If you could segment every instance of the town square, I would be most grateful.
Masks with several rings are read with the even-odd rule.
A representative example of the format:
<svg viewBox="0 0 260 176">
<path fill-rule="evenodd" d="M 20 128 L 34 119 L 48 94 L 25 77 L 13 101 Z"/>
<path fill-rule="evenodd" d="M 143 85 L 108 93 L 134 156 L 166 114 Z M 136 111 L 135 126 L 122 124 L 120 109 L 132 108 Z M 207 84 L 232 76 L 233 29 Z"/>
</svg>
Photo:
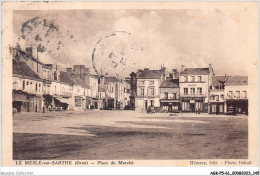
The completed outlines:
<svg viewBox="0 0 260 176">
<path fill-rule="evenodd" d="M 13 139 L 13 158 L 17 160 L 58 160 L 62 159 L 69 160 L 102 160 L 153 159 L 157 159 L 161 160 L 168 159 L 244 159 L 248 157 L 248 120 L 246 115 L 235 116 L 198 114 L 175 114 L 163 113 L 149 114 L 140 112 L 119 110 L 86 110 L 88 111 L 66 112 L 58 112 L 60 111 L 46 113 L 18 114 L 14 115 Z"/>
<path fill-rule="evenodd" d="M 87 10 L 37 11 L 13 11 L 13 44 L 8 47 L 8 61 L 11 68 L 9 94 L 10 118 L 12 122 L 12 160 L 157 160 L 228 159 L 241 159 L 245 160 L 249 158 L 249 124 L 256 117 L 253 110 L 257 103 L 255 93 L 257 80 L 250 71 L 255 65 L 248 61 L 249 45 L 245 41 L 243 34 L 247 32 L 247 28 L 240 28 L 234 32 L 226 29 L 238 24 L 232 20 L 226 21 L 224 17 L 232 17 L 239 12 L 225 14 L 226 10 L 203 9 L 199 10 L 182 9 L 178 10 L 126 9 L 112 10 Z M 241 21 L 247 24 L 247 20 L 241 17 Z"/>
</svg>

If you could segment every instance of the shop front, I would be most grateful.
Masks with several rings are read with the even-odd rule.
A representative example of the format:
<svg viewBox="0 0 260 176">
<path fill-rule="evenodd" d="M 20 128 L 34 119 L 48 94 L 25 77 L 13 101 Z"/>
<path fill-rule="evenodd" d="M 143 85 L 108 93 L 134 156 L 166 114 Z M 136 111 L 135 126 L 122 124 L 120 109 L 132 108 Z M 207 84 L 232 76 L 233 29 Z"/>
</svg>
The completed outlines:
<svg viewBox="0 0 260 176">
<path fill-rule="evenodd" d="M 210 114 L 224 114 L 224 102 L 211 102 L 210 105 Z"/>
<path fill-rule="evenodd" d="M 206 110 L 205 98 L 200 98 L 191 97 L 187 98 L 180 98 L 181 110 L 183 112 L 205 112 Z"/>
<path fill-rule="evenodd" d="M 231 113 L 236 114 L 243 114 L 248 115 L 248 100 L 239 100 L 233 99 L 231 100 L 227 100 L 226 103 L 227 108 L 228 112 L 232 110 L 233 112 Z"/>
<path fill-rule="evenodd" d="M 74 110 L 84 110 L 86 106 L 86 100 L 85 102 L 86 98 L 79 96 L 75 96 L 75 101 L 74 99 L 75 103 L 74 101 L 75 107 L 74 105 Z"/>
<path fill-rule="evenodd" d="M 23 90 L 13 90 L 12 97 L 13 98 L 12 105 L 14 109 L 15 107 L 17 113 L 18 112 L 27 112 L 28 110 L 29 104 L 29 100 L 27 98 L 27 93 L 22 91 Z"/>
<path fill-rule="evenodd" d="M 161 99 L 160 102 L 160 107 L 164 108 L 162 109 L 168 112 L 180 112 L 180 104 L 179 100 L 162 99 Z"/>
</svg>

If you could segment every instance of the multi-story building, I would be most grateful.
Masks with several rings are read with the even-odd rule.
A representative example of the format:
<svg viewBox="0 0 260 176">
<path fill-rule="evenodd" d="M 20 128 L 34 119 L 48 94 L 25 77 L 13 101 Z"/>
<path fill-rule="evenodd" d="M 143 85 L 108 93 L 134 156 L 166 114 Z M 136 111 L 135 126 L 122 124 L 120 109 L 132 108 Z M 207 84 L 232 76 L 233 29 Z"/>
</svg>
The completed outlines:
<svg viewBox="0 0 260 176">
<path fill-rule="evenodd" d="M 17 112 L 41 112 L 42 106 L 42 81 L 40 77 L 24 62 L 20 62 L 18 57 L 15 58 L 17 59 L 13 59 L 13 90 L 12 94 L 13 98 L 13 108 L 15 108 Z"/>
<path fill-rule="evenodd" d="M 164 111 L 169 112 L 179 112 L 180 110 L 180 104 L 179 99 L 180 95 L 179 82 L 179 74 L 177 70 L 178 69 L 174 69 L 173 68 L 172 73 L 169 73 L 169 77 L 167 77 L 165 81 L 164 80 L 160 86 L 160 106 L 162 107 Z"/>
<path fill-rule="evenodd" d="M 101 99 L 102 97 L 102 102 L 103 106 L 102 109 L 121 109 L 123 108 L 124 96 L 124 91 L 123 82 L 117 78 L 115 77 L 107 77 L 101 76 L 100 79 L 99 92 Z"/>
<path fill-rule="evenodd" d="M 72 77 L 81 79 L 87 86 L 88 89 L 86 95 L 86 107 L 89 109 L 96 109 L 100 108 L 101 104 L 101 102 L 98 98 L 98 81 L 99 77 L 90 73 L 89 68 L 86 68 L 85 65 L 74 65 L 73 68 L 72 73 Z"/>
<path fill-rule="evenodd" d="M 181 111 L 184 112 L 193 112 L 197 111 L 204 112 L 208 112 L 208 110 L 210 87 L 212 84 L 212 77 L 214 76 L 214 72 L 212 67 L 210 63 L 208 68 L 184 68 L 184 66 L 182 66 L 182 70 L 180 73 L 179 77 L 180 95 Z"/>
<path fill-rule="evenodd" d="M 130 78 L 128 77 L 126 78 L 124 78 L 126 79 L 122 81 L 123 89 L 123 108 L 128 107 L 126 108 L 130 108 Z"/>
<path fill-rule="evenodd" d="M 228 79 L 230 77 L 226 76 L 213 76 L 212 84 L 210 87 L 209 107 L 209 113 L 212 114 L 224 114 L 225 100 L 225 95 L 224 97 L 225 91 L 225 83 Z"/>
<path fill-rule="evenodd" d="M 139 70 L 136 74 L 136 81 L 137 89 L 135 100 L 135 109 L 138 110 L 147 110 L 149 106 L 153 106 L 158 107 L 160 106 L 160 90 L 159 88 L 162 82 L 166 80 L 165 67 L 162 67 L 161 70 L 149 70 L 149 68 L 144 68 L 144 70 Z"/>
<path fill-rule="evenodd" d="M 135 108 L 135 98 L 137 95 L 137 77 L 136 73 L 132 72 L 130 75 L 130 107 L 133 111 Z"/>
<path fill-rule="evenodd" d="M 233 112 L 236 114 L 248 114 L 248 99 L 247 95 L 248 91 L 248 77 L 246 76 L 231 76 L 225 83 L 225 89 L 224 93 L 225 97 L 225 110 L 224 108 L 225 113 L 228 113 Z"/>
<path fill-rule="evenodd" d="M 74 83 L 72 79 L 71 80 L 71 75 L 69 73 L 62 71 L 60 73 L 60 88 L 61 92 L 60 93 L 60 97 L 59 99 L 61 103 L 63 110 L 74 110 L 73 102 L 74 100 L 73 93 L 73 89 Z"/>
</svg>

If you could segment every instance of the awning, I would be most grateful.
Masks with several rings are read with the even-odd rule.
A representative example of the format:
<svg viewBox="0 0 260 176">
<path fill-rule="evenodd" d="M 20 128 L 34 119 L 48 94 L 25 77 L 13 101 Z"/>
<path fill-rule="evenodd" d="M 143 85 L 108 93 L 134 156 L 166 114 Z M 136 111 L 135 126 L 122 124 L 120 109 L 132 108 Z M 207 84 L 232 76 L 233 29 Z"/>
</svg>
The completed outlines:
<svg viewBox="0 0 260 176">
<path fill-rule="evenodd" d="M 58 100 L 62 103 L 71 104 L 72 103 L 70 99 L 62 98 L 54 98 Z"/>
</svg>

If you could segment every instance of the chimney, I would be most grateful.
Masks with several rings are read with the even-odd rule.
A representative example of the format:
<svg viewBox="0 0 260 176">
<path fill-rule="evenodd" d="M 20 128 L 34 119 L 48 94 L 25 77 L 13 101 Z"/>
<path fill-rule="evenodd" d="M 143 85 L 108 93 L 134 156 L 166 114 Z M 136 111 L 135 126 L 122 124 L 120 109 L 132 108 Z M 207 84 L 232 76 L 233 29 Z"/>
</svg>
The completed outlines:
<svg viewBox="0 0 260 176">
<path fill-rule="evenodd" d="M 172 69 L 172 79 L 178 79 L 179 71 L 178 73 L 177 69 Z"/>
<path fill-rule="evenodd" d="M 166 79 L 166 68 L 163 66 L 161 69 L 161 81 L 165 81 Z"/>
<path fill-rule="evenodd" d="M 33 51 L 32 47 L 27 47 L 26 50 L 26 57 L 30 59 L 32 59 L 33 55 Z"/>
<path fill-rule="evenodd" d="M 99 79 L 99 81 L 100 85 L 104 85 L 105 79 L 105 77 L 101 75 Z"/>
<path fill-rule="evenodd" d="M 72 74 L 72 68 L 67 68 L 66 72 L 70 74 L 71 77 Z"/>
<path fill-rule="evenodd" d="M 212 64 L 210 62 L 209 66 L 209 70 L 210 72 L 212 68 Z"/>
<path fill-rule="evenodd" d="M 185 65 L 182 65 L 181 67 L 181 71 L 184 71 L 185 67 Z"/>
<path fill-rule="evenodd" d="M 144 68 L 144 71 L 148 71 L 150 69 L 148 68 Z"/>
</svg>

